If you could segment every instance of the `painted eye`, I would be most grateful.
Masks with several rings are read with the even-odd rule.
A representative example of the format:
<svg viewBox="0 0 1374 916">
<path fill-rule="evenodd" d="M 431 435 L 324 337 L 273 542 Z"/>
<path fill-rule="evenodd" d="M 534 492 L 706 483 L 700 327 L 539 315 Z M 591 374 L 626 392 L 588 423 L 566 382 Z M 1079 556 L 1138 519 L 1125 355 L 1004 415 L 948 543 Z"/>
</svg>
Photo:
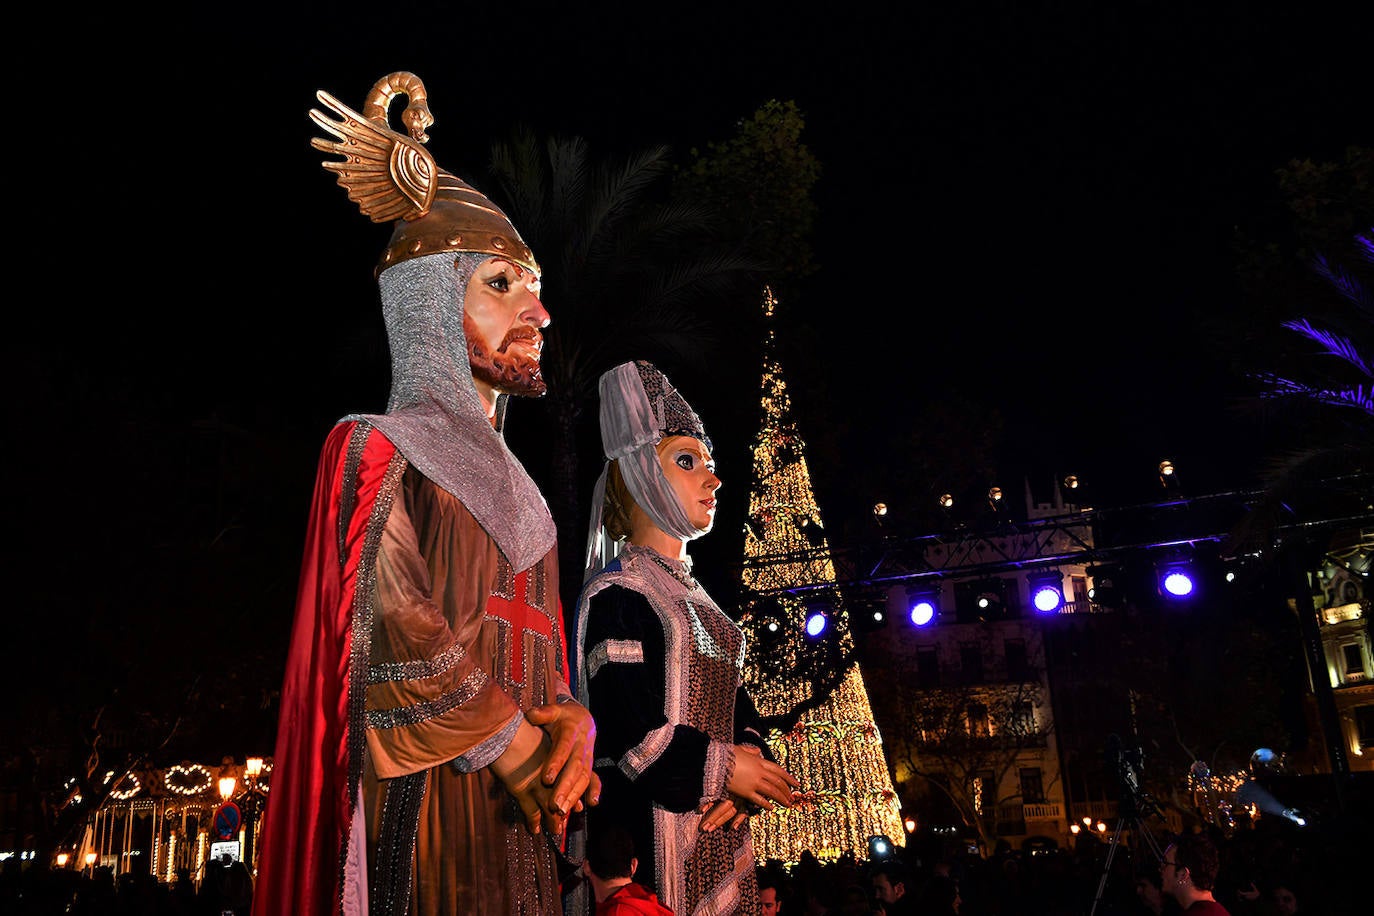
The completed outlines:
<svg viewBox="0 0 1374 916">
<path fill-rule="evenodd" d="M 509 291 L 510 282 L 508 278 L 504 273 L 489 280 L 488 285 L 497 290 L 503 293 Z"/>
<path fill-rule="evenodd" d="M 675 460 L 676 464 L 685 470 L 690 471 L 694 469 L 694 458 L 691 454 L 685 453 L 677 456 Z"/>
</svg>

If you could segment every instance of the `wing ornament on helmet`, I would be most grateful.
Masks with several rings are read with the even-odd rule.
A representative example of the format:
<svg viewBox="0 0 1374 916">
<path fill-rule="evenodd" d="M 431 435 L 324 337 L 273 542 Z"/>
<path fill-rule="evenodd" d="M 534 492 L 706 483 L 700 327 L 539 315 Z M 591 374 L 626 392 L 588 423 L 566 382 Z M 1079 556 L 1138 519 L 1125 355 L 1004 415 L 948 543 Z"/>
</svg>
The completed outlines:
<svg viewBox="0 0 1374 916">
<path fill-rule="evenodd" d="M 321 104 L 338 116 L 339 121 L 315 108 L 308 115 L 317 126 L 337 139 L 311 138 L 312 148 L 342 157 L 343 161 L 324 161 L 323 166 L 337 175 L 337 182 L 364 214 L 377 223 L 423 217 L 432 206 L 438 187 L 439 170 L 432 156 L 421 144 L 428 140 L 425 129 L 435 123 L 426 102 L 423 84 L 415 75 L 399 71 L 377 81 L 370 93 L 362 115 L 324 90 L 315 93 Z M 401 120 L 408 126 L 409 138 L 388 127 L 388 110 L 397 95 L 406 95 L 409 101 Z"/>
</svg>

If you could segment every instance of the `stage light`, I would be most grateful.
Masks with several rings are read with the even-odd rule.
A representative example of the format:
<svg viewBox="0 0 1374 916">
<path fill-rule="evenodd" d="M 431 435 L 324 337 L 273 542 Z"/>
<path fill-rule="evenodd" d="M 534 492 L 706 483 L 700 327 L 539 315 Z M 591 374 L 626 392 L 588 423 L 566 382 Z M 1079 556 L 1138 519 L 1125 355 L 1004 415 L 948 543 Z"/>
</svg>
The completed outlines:
<svg viewBox="0 0 1374 916">
<path fill-rule="evenodd" d="M 951 493 L 946 492 L 941 495 L 938 500 L 939 505 L 944 509 L 950 509 L 954 504 L 954 499 Z"/>
<path fill-rule="evenodd" d="M 888 858 L 893 854 L 894 850 L 891 840 L 885 835 L 871 835 L 868 841 L 869 857 L 872 860 L 880 860 Z"/>
<path fill-rule="evenodd" d="M 914 589 L 909 592 L 909 618 L 912 624 L 917 627 L 925 627 L 937 620 L 940 600 L 940 593 L 938 588 L 926 588 L 924 589 Z"/>
<path fill-rule="evenodd" d="M 1171 600 L 1180 600 L 1192 597 L 1197 588 L 1191 560 L 1174 560 L 1157 564 L 1156 569 L 1159 592 L 1164 597 Z"/>
<path fill-rule="evenodd" d="M 954 605 L 955 616 L 960 623 L 967 623 L 1000 619 L 1007 615 L 1007 609 L 1011 604 L 1006 593 L 1009 584 L 1014 588 L 1018 583 L 1013 579 L 1004 579 L 1000 577 L 989 577 L 981 579 L 967 580 L 953 583 Z"/>
<path fill-rule="evenodd" d="M 819 638 L 826 631 L 829 622 L 827 612 L 821 609 L 818 609 L 809 611 L 806 619 L 805 628 L 807 635 L 813 638 Z"/>
<path fill-rule="evenodd" d="M 1057 570 L 1029 573 L 1027 579 L 1033 607 L 1041 613 L 1051 613 L 1060 609 L 1064 603 L 1062 573 Z"/>
<path fill-rule="evenodd" d="M 993 511 L 997 511 L 1003 498 L 1003 492 L 1000 487 L 994 486 L 987 491 L 987 498 L 989 505 Z"/>
<path fill-rule="evenodd" d="M 1092 582 L 1087 594 L 1091 602 L 1101 607 L 1112 608 L 1119 607 L 1124 600 L 1123 579 L 1122 570 L 1115 565 L 1089 566 L 1085 571 Z"/>
</svg>

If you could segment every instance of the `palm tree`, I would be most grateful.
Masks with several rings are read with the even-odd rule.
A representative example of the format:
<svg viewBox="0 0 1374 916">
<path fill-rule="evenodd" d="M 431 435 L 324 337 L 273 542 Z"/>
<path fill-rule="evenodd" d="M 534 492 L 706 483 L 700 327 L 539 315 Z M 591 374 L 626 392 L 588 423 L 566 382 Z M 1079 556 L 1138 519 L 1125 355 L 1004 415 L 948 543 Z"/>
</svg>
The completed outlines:
<svg viewBox="0 0 1374 916">
<path fill-rule="evenodd" d="M 668 146 L 653 146 L 617 160 L 593 157 L 587 141 L 579 137 L 540 139 L 523 127 L 509 140 L 493 144 L 490 171 L 505 210 L 539 259 L 544 272 L 542 296 L 553 316 L 542 358 L 548 393 L 543 402 L 547 431 L 542 445 L 523 454 L 550 456 L 544 486 L 558 530 L 564 612 L 571 617 L 581 582 L 586 514 L 579 496 L 595 474 L 583 474 L 578 458 L 583 446 L 591 453 L 596 417 L 586 418 L 601 372 L 628 358 L 650 358 L 671 373 L 672 365 L 703 363 L 720 339 L 719 307 L 739 301 L 763 266 L 721 231 L 723 224 L 702 200 L 678 200 L 671 195 L 672 162 Z"/>
<path fill-rule="evenodd" d="M 1315 307 L 1308 310 L 1319 317 L 1300 317 L 1283 322 L 1281 327 L 1298 335 L 1308 346 L 1298 353 L 1293 370 L 1252 372 L 1261 389 L 1252 405 L 1271 418 L 1287 421 L 1287 427 L 1297 432 L 1296 445 L 1282 450 L 1270 458 L 1264 474 L 1264 492 L 1233 536 L 1235 549 L 1265 549 L 1274 531 L 1303 497 L 1339 495 L 1346 480 L 1363 487 L 1374 464 L 1374 289 L 1358 269 L 1348 269 L 1319 254 L 1312 259 L 1313 271 L 1347 308 Z M 1374 229 L 1355 235 L 1355 253 L 1365 272 L 1374 266 Z"/>
</svg>

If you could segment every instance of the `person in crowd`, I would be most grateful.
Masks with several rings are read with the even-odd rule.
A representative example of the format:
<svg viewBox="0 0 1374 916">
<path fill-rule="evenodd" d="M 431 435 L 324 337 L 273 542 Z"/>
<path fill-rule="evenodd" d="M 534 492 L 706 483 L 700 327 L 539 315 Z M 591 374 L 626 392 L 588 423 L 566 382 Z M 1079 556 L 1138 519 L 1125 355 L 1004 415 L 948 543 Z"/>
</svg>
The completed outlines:
<svg viewBox="0 0 1374 916">
<path fill-rule="evenodd" d="M 607 371 L 600 379 L 600 429 L 606 464 L 593 492 L 586 577 L 578 607 L 575 669 L 579 696 L 597 721 L 595 756 L 603 787 L 601 804 L 587 813 L 585 829 L 591 837 L 606 822 L 626 825 L 641 856 L 640 878 L 674 913 L 755 914 L 758 908 L 755 859 L 746 818 L 751 812 L 789 806 L 800 783 L 775 762 L 761 732 L 758 715 L 743 683 L 744 637 L 739 627 L 719 608 L 695 577 L 686 550 L 688 542 L 712 529 L 720 481 L 701 420 L 663 374 L 649 362 L 631 360 Z"/>
<path fill-rule="evenodd" d="M 777 916 L 784 912 L 784 902 L 782 898 L 782 889 L 779 883 L 766 873 L 761 875 L 758 882 L 759 890 L 759 916 Z"/>
<path fill-rule="evenodd" d="M 1184 833 L 1166 848 L 1161 871 L 1161 887 L 1163 892 L 1176 900 L 1188 916 L 1230 916 L 1226 908 L 1216 901 L 1213 894 L 1220 861 L 1217 848 L 1204 833 Z"/>
<path fill-rule="evenodd" d="M 601 825 L 595 834 L 590 837 L 586 856 L 581 867 L 589 883 L 595 903 L 595 916 L 671 916 L 672 912 L 660 902 L 654 892 L 633 879 L 640 862 L 634 853 L 633 841 L 628 831 L 618 824 L 608 823 Z"/>
<path fill-rule="evenodd" d="M 396 223 L 377 270 L 392 366 L 390 396 L 383 414 L 348 414 L 329 432 L 320 457 L 283 688 L 270 803 L 265 813 L 253 916 L 323 916 L 341 911 L 432 916 L 460 913 L 561 914 L 556 840 L 573 810 L 595 802 L 598 784 L 590 766 L 596 726 L 571 693 L 558 598 L 555 529 L 544 499 L 502 436 L 506 403 L 511 395 L 540 396 L 546 387 L 540 372 L 541 333 L 551 319 L 540 299 L 540 266 L 504 213 L 478 190 L 438 167 L 423 144 L 432 121 L 423 84 L 414 74 L 397 71 L 377 81 L 359 113 L 322 90 L 310 118 L 333 139 L 315 138 L 314 148 L 343 158 L 323 163 L 368 217 Z M 407 96 L 403 135 L 388 127 L 389 108 L 398 96 Z"/>
<path fill-rule="evenodd" d="M 875 863 L 870 870 L 870 882 L 874 899 L 884 913 L 888 916 L 912 914 L 915 895 L 909 887 L 908 875 L 904 863 L 895 858 L 886 858 Z"/>
<path fill-rule="evenodd" d="M 1137 900 L 1141 908 L 1141 913 L 1147 916 L 1158 916 L 1162 913 L 1164 900 L 1160 884 L 1159 872 L 1154 869 L 1145 869 L 1138 873 L 1135 880 L 1135 891 Z"/>
<path fill-rule="evenodd" d="M 933 875 L 923 886 L 913 912 L 922 916 L 957 916 L 962 904 L 959 882 L 951 876 Z"/>
</svg>

